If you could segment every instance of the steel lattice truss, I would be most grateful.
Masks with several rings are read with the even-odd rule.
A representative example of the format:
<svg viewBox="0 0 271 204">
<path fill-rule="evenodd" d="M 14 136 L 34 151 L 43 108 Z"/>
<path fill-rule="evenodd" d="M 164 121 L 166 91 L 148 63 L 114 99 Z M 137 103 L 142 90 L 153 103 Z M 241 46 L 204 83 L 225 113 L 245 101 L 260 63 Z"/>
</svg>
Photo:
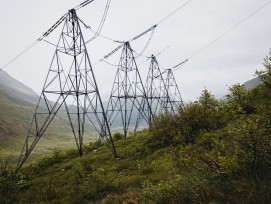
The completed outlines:
<svg viewBox="0 0 271 204">
<path fill-rule="evenodd" d="M 167 104 L 163 102 L 166 101 L 170 101 L 168 91 L 167 93 L 167 88 L 158 64 L 156 57 L 152 55 L 147 77 L 145 87 L 146 93 L 146 97 L 148 101 L 150 108 L 150 109 L 144 100 L 145 103 L 141 105 L 141 107 L 142 111 L 146 112 L 148 116 L 149 124 L 151 124 L 153 119 L 153 116 L 165 113 L 170 112 L 173 110 L 173 106 L 171 102 L 167 105 L 170 107 L 164 106 Z M 141 115 L 139 115 L 137 119 L 135 130 L 137 129 L 139 124 L 142 119 Z M 170 108 L 169 110 L 167 109 Z"/>
<path fill-rule="evenodd" d="M 180 92 L 175 79 L 172 69 L 167 69 L 163 74 L 165 77 L 164 81 L 165 79 L 166 92 L 168 95 L 163 102 L 163 107 L 164 107 L 174 113 L 179 106 L 183 106 L 184 105 L 183 102 Z"/>
<path fill-rule="evenodd" d="M 67 15 L 64 21 L 64 26 L 53 57 L 42 93 L 28 131 L 21 155 L 16 169 L 16 173 L 19 170 L 30 154 L 56 115 L 60 110 L 66 112 L 80 155 L 83 153 L 83 140 L 85 133 L 85 126 L 89 125 L 98 132 L 100 136 L 105 140 L 107 136 L 101 131 L 106 131 L 109 137 L 108 144 L 115 157 L 116 154 L 113 142 L 100 96 L 87 50 L 85 44 L 77 15 L 75 10 L 70 10 Z"/>
<path fill-rule="evenodd" d="M 147 102 L 146 98 L 146 94 L 135 60 L 132 49 L 131 48 L 129 42 L 125 42 L 123 48 L 120 60 L 114 82 L 107 108 L 107 117 L 110 127 L 116 120 L 121 120 L 125 138 L 127 136 L 128 130 L 131 126 L 131 125 L 136 123 L 137 117 L 138 113 L 147 123 L 149 123 L 148 114 L 141 109 L 141 104 L 146 103 L 149 108 L 148 100 Z"/>
</svg>

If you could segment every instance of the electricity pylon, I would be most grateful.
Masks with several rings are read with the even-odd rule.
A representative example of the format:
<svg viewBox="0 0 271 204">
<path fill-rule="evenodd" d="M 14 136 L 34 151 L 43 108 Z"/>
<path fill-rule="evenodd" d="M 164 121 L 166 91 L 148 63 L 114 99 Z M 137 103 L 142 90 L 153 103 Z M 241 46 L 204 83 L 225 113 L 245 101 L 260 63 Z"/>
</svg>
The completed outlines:
<svg viewBox="0 0 271 204">
<path fill-rule="evenodd" d="M 146 94 L 145 89 L 142 83 L 141 77 L 139 73 L 137 65 L 129 42 L 124 42 L 123 48 L 120 60 L 110 96 L 106 112 L 108 120 L 110 127 L 117 120 L 121 120 L 122 125 L 125 138 L 127 137 L 128 129 L 131 128 L 131 125 L 135 125 L 137 118 L 138 113 L 149 125 L 148 114 L 140 109 L 142 103 L 146 103 L 146 107 L 150 107 L 148 102 L 146 99 Z M 150 113 L 152 115 L 151 110 Z"/>
<path fill-rule="evenodd" d="M 141 106 L 142 111 L 146 112 L 148 117 L 149 123 L 150 125 L 153 121 L 153 116 L 161 114 L 173 110 L 173 106 L 171 102 L 167 105 L 170 107 L 165 106 L 164 100 L 165 101 L 169 101 L 168 96 L 169 98 L 169 95 L 167 91 L 167 88 L 157 61 L 156 56 L 152 55 L 147 77 L 145 85 L 146 95 L 146 99 Z M 142 119 L 142 115 L 138 115 L 137 122 L 135 127 L 135 131 L 136 131 Z M 146 101 L 148 101 L 150 108 L 147 106 Z M 168 110 L 168 108 L 172 109 Z"/>
<path fill-rule="evenodd" d="M 176 113 L 176 109 L 180 107 L 178 106 L 182 106 L 183 108 L 183 101 L 177 84 L 172 69 L 168 69 L 162 74 L 166 77 L 163 79 L 165 80 L 166 92 L 168 95 L 163 102 L 163 107 L 164 107 L 170 112 Z"/>
<path fill-rule="evenodd" d="M 75 10 L 73 9 L 68 11 L 64 21 L 64 25 L 52 60 L 44 86 L 26 137 L 25 142 L 16 169 L 16 173 L 17 173 L 32 151 L 56 115 L 60 111 L 66 111 L 68 120 L 76 142 L 80 156 L 83 154 L 83 140 L 85 133 L 85 125 L 91 125 L 104 140 L 107 136 L 101 131 L 106 130 L 109 136 L 108 143 L 114 156 L 116 156 L 114 145 L 104 109 L 88 54 L 77 15 Z"/>
</svg>

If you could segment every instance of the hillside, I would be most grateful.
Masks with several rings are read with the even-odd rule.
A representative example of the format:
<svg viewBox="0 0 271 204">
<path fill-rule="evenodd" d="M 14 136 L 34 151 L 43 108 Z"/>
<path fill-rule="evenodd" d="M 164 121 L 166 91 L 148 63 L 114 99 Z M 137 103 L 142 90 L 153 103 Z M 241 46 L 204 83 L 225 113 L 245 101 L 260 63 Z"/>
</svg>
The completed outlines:
<svg viewBox="0 0 271 204">
<path fill-rule="evenodd" d="M 22 83 L 10 76 L 7 72 L 3 71 L 1 71 L 0 78 L 0 88 L 1 92 L 12 97 L 21 99 L 22 100 L 30 102 L 30 103 L 35 105 L 37 102 L 39 95 L 35 92 L 30 88 L 26 86 Z"/>
<path fill-rule="evenodd" d="M 256 87 L 263 82 L 262 81 L 260 78 L 261 77 L 257 77 L 252 79 L 248 81 L 247 81 L 242 85 L 244 85 L 246 89 L 250 90 Z"/>
<path fill-rule="evenodd" d="M 230 93 L 223 101 L 215 99 L 213 95 L 207 90 L 203 90 L 197 102 L 187 104 L 175 115 L 162 115 L 156 118 L 154 125 L 124 139 L 121 134 L 114 134 L 114 139 L 118 158 L 114 158 L 105 144 L 90 143 L 84 147 L 84 155 L 79 158 L 77 150 L 55 150 L 52 154 L 23 167 L 15 179 L 11 178 L 12 168 L 0 164 L 0 203 L 7 203 L 144 203 L 232 203 L 271 203 L 270 189 L 271 148 L 271 129 L 270 125 L 271 117 L 271 95 L 270 88 L 264 83 L 250 90 L 239 84 L 230 87 Z M 264 79 L 271 81 L 271 75 Z"/>
<path fill-rule="evenodd" d="M 151 127 L 130 135 L 125 139 L 121 133 L 115 133 L 113 137 L 118 157 L 114 157 L 105 143 L 92 142 L 84 146 L 83 156 L 79 157 L 77 149 L 54 149 L 52 153 L 34 161 L 29 160 L 15 176 L 14 169 L 9 158 L 0 161 L 0 203 L 85 203 L 162 203 L 229 203 L 233 204 L 246 203 L 271 203 L 271 171 L 271 128 L 270 124 L 271 116 L 270 86 L 271 82 L 271 56 L 270 63 L 266 64 L 266 68 L 262 83 L 249 91 L 244 85 L 236 84 L 229 88 L 229 94 L 222 100 L 217 100 L 207 89 L 203 90 L 197 101 L 179 108 L 177 114 L 167 114 L 158 116 Z"/>
<path fill-rule="evenodd" d="M 25 134 L 25 130 L 27 127 L 31 118 L 36 104 L 38 100 L 38 95 L 31 89 L 27 87 L 6 73 L 3 70 L 0 74 L 0 140 L 6 140 L 11 137 L 21 137 L 22 134 Z"/>
<path fill-rule="evenodd" d="M 40 96 L 31 89 L 12 77 L 4 71 L 0 71 L 0 148 L 1 158 L 11 154 L 16 156 L 13 163 L 16 163 L 17 157 L 21 150 L 29 125 L 34 113 L 39 97 Z M 54 120 L 50 125 L 44 136 L 39 143 L 34 154 L 35 155 L 42 155 L 51 151 L 56 147 L 67 148 L 75 147 L 74 138 L 69 124 L 65 112 L 60 110 Z M 88 131 L 86 141 L 90 141 L 90 136 L 93 137 L 93 131 L 89 128 L 85 131 Z M 45 109 L 45 105 L 41 106 Z"/>
</svg>

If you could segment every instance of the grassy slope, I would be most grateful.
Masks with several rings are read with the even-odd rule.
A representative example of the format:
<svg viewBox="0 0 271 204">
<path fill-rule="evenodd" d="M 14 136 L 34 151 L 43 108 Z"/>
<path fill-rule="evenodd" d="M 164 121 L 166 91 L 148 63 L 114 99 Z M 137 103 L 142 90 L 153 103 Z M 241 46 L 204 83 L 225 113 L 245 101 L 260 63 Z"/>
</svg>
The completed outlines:
<svg viewBox="0 0 271 204">
<path fill-rule="evenodd" d="M 125 140 L 116 141 L 115 145 L 120 159 L 115 159 L 105 145 L 96 150 L 97 144 L 91 144 L 85 147 L 85 153 L 80 159 L 76 150 L 56 151 L 51 156 L 47 156 L 23 169 L 16 180 L 9 180 L 2 176 L 0 186 L 1 193 L 5 193 L 4 199 L 0 200 L 4 203 L 267 203 L 271 203 L 270 188 L 270 181 L 260 178 L 250 177 L 251 175 L 243 175 L 244 170 L 242 165 L 237 158 L 230 156 L 238 156 L 232 150 L 241 152 L 239 148 L 227 148 L 227 145 L 235 146 L 237 141 L 232 139 L 233 130 L 230 126 L 239 121 L 234 121 L 223 128 L 201 135 L 201 140 L 194 144 L 178 145 L 171 143 L 151 150 L 146 139 L 150 136 L 148 131 L 139 133 L 136 137 L 130 137 Z M 152 137 L 154 144 L 160 138 Z M 219 163 L 211 158 L 220 158 Z M 250 121 L 254 117 L 246 115 Z M 7 173 L 0 168 L 2 175 Z M 247 127 L 239 130 L 246 131 Z M 247 126 L 253 130 L 254 126 Z M 234 171 L 221 171 L 229 169 Z"/>
<path fill-rule="evenodd" d="M 17 161 L 23 145 L 29 124 L 33 116 L 35 108 L 35 102 L 31 103 L 29 102 L 33 96 L 29 94 L 29 96 L 3 86 L 1 86 L 0 93 L 0 158 L 4 158 L 8 156 L 13 155 L 12 164 L 15 165 Z M 33 153 L 30 161 L 34 160 L 47 153 L 51 153 L 54 148 L 66 148 L 64 149 L 75 147 L 74 137 L 73 137 L 71 129 L 67 123 L 63 113 L 62 113 L 54 119 L 54 122 L 48 129 L 38 144 Z M 90 139 L 97 136 L 91 129 L 87 129 L 86 141 L 90 141 Z M 24 97 L 19 97 L 21 93 Z"/>
<path fill-rule="evenodd" d="M 24 139 L 26 135 L 28 127 L 34 111 L 34 105 L 27 102 L 16 97 L 11 96 L 6 94 L 0 93 L 1 100 L 0 101 L 0 137 L 0 153 L 1 157 L 5 157 L 11 154 L 17 156 L 20 152 L 23 145 Z M 57 146 L 63 146 L 69 143 L 67 148 L 72 147 L 73 141 L 71 134 L 66 136 L 67 131 L 62 128 L 59 121 L 48 133 L 49 133 L 41 142 L 40 148 L 36 150 L 38 151 L 40 156 L 44 153 L 49 152 L 48 149 L 53 148 Z M 58 133 L 55 131 L 58 127 L 63 133 Z M 14 162 L 18 158 L 14 158 Z M 42 146 L 47 147 L 42 149 Z"/>
<path fill-rule="evenodd" d="M 96 144 L 85 147 L 85 154 L 80 158 L 75 150 L 71 150 L 64 152 L 55 152 L 51 157 L 45 157 L 37 163 L 24 168 L 19 176 L 20 180 L 17 184 L 19 187 L 18 198 L 17 202 L 24 203 L 120 203 L 245 203 L 249 202 L 253 199 L 250 194 L 254 195 L 261 184 L 256 185 L 252 182 L 236 177 L 232 178 L 219 175 L 209 170 L 206 165 L 193 161 L 193 156 L 189 153 L 182 158 L 180 154 L 180 147 L 167 147 L 158 149 L 152 153 L 144 144 L 146 133 L 143 132 L 136 137 L 131 137 L 125 140 L 115 142 L 116 148 L 118 153 L 119 159 L 113 158 L 111 153 L 105 145 L 96 150 Z M 186 159 L 191 157 L 191 161 Z M 188 163 L 192 161 L 194 165 Z"/>
<path fill-rule="evenodd" d="M 87 154 L 80 158 L 76 156 L 76 153 L 71 150 L 64 156 L 57 156 L 61 160 L 56 159 L 52 159 L 47 163 L 45 160 L 39 164 L 35 164 L 30 169 L 26 168 L 25 171 L 32 172 L 31 177 L 32 186 L 24 192 L 27 195 L 41 187 L 41 183 L 44 187 L 40 192 L 42 194 L 50 188 L 54 188 L 56 192 L 51 192 L 52 194 L 48 202 L 66 202 L 87 203 L 94 200 L 107 202 L 113 199 L 115 204 L 122 200 L 133 201 L 142 201 L 142 196 L 138 194 L 145 180 L 149 180 L 155 182 L 168 179 L 173 176 L 178 172 L 172 166 L 170 158 L 170 148 L 165 148 L 149 155 L 145 155 L 142 145 L 143 140 L 139 137 L 116 142 L 116 146 L 118 153 L 119 159 L 114 158 L 106 146 L 102 146 L 96 152 L 95 145 L 86 150 Z M 72 156 L 67 156 L 67 154 Z"/>
</svg>

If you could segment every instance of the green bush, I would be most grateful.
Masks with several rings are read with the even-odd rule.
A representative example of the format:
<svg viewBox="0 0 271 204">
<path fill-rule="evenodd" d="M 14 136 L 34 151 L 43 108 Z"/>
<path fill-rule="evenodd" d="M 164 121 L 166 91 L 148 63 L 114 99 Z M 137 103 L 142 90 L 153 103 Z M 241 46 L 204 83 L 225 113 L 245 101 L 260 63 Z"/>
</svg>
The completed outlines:
<svg viewBox="0 0 271 204">
<path fill-rule="evenodd" d="M 143 200 L 147 203 L 159 203 L 163 204 L 170 203 L 208 203 L 212 201 L 215 196 L 214 192 L 215 192 L 216 185 L 211 183 L 212 179 L 211 179 L 204 174 L 194 172 L 190 172 L 189 174 L 184 176 L 182 175 L 177 175 L 174 177 L 166 180 L 162 180 L 157 183 L 153 183 L 147 180 L 143 184 L 142 188 L 142 192 Z"/>
<path fill-rule="evenodd" d="M 234 132 L 237 142 L 240 149 L 238 156 L 240 165 L 243 165 L 246 169 L 248 174 L 252 175 L 255 177 L 261 177 L 266 179 L 270 179 L 271 177 L 270 171 L 267 169 L 271 169 L 271 128 L 270 123 L 266 117 L 256 115 L 252 115 L 242 120 L 241 120 L 237 127 L 235 127 Z"/>
<path fill-rule="evenodd" d="M 121 133 L 120 132 L 116 132 L 115 134 L 114 132 L 113 139 L 115 141 L 116 141 L 124 139 L 124 135 Z"/>
<path fill-rule="evenodd" d="M 43 170 L 44 169 L 52 165 L 60 163 L 64 160 L 65 156 L 65 155 L 61 149 L 55 148 L 52 154 L 43 156 L 43 157 L 36 162 L 31 164 L 30 166 L 26 167 L 24 171 L 25 171 L 26 174 L 33 173 L 41 173 Z"/>
</svg>

